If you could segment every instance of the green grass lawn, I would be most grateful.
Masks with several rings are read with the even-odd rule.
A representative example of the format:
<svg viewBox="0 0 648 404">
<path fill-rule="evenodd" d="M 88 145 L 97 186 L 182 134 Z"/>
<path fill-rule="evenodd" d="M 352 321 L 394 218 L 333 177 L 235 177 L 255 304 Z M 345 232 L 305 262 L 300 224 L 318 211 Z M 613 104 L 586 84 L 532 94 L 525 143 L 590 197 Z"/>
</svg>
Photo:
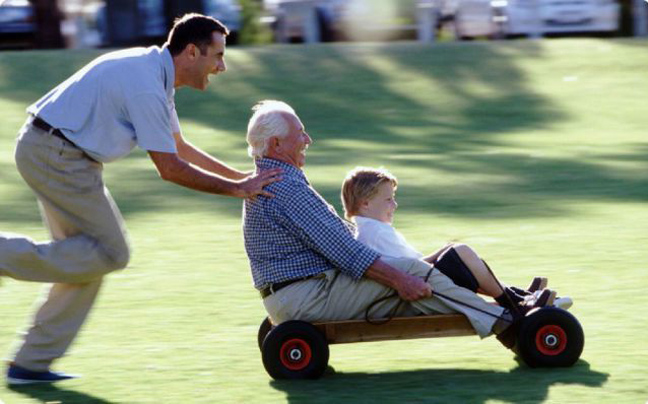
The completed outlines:
<svg viewBox="0 0 648 404">
<path fill-rule="evenodd" d="M 267 403 L 417 402 L 644 403 L 648 398 L 648 292 L 648 204 L 648 74 L 648 41 L 572 39 L 426 46 L 413 43 L 272 46 L 228 49 L 228 73 L 215 79 L 207 93 L 181 89 L 176 100 L 185 135 L 194 143 L 241 169 L 251 168 L 243 139 L 251 105 L 264 97 L 285 100 L 296 108 L 313 139 L 305 170 L 315 187 L 340 210 L 339 188 L 345 173 L 356 165 L 385 166 L 399 177 L 397 228 L 420 250 L 429 251 L 452 239 L 475 246 L 505 282 L 526 285 L 533 275 L 548 275 L 552 287 L 576 300 L 571 311 L 584 326 L 586 341 L 581 360 L 573 368 L 533 370 L 521 365 L 495 340 L 466 337 L 331 346 L 331 362 L 338 373 L 313 382 L 275 382 L 265 373 L 256 344 L 256 333 L 265 311 L 251 281 L 240 228 L 241 201 L 191 192 L 160 180 L 147 156 L 141 150 L 106 168 L 106 180 L 126 219 L 135 253 L 128 269 L 108 276 L 98 303 L 70 354 L 56 364 L 57 369 L 84 374 L 83 378 L 52 387 L 12 390 L 0 385 L 0 399 L 7 403 Z M 24 108 L 100 52 L 0 52 L 0 229 L 46 239 L 34 197 L 19 177 L 13 162 L 14 137 L 25 118 Z M 8 357 L 17 331 L 22 329 L 43 286 L 2 278 L 0 289 L 0 348 Z"/>
</svg>

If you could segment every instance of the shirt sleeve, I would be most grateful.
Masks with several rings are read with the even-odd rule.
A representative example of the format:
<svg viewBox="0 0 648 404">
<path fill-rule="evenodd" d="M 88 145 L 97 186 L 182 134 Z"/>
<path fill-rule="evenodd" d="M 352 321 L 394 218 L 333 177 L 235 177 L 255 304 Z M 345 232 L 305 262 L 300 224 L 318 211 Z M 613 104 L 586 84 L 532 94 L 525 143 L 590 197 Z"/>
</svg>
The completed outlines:
<svg viewBox="0 0 648 404">
<path fill-rule="evenodd" d="M 168 101 L 168 106 L 170 117 L 170 123 L 171 129 L 173 134 L 182 132 L 181 131 L 180 125 L 179 121 L 179 118 L 175 107 L 175 103 L 172 99 Z"/>
<path fill-rule="evenodd" d="M 177 151 L 171 125 L 171 115 L 168 104 L 168 100 L 164 96 L 153 93 L 145 93 L 129 98 L 126 102 L 126 106 L 130 121 L 134 128 L 136 136 L 136 141 L 139 147 L 145 150 L 172 153 L 176 153 Z"/>
<path fill-rule="evenodd" d="M 279 212 L 279 222 L 303 240 L 306 245 L 326 258 L 343 272 L 355 279 L 359 279 L 374 261 L 379 258 L 379 254 L 357 241 L 331 206 L 326 203 L 321 196 L 309 187 L 303 187 L 290 195 Z"/>
</svg>

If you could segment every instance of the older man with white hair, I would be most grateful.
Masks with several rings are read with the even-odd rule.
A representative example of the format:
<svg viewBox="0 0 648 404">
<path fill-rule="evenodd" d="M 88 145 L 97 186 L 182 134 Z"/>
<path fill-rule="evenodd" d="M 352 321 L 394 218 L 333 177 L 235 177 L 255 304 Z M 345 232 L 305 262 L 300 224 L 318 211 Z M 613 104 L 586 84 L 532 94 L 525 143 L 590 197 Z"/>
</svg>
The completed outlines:
<svg viewBox="0 0 648 404">
<path fill-rule="evenodd" d="M 258 171 L 276 168 L 283 169 L 283 180 L 269 185 L 267 189 L 275 198 L 260 196 L 255 200 L 245 200 L 243 222 L 245 245 L 250 262 L 255 287 L 260 291 L 265 308 L 273 322 L 280 323 L 289 320 L 326 321 L 364 318 L 366 308 L 373 302 L 392 294 L 394 289 L 407 304 L 399 304 L 397 299 L 385 299 L 372 308 L 372 316 L 383 317 L 393 313 L 399 316 L 439 313 L 464 313 L 482 339 L 493 333 L 506 335 L 505 330 L 512 330 L 513 315 L 501 307 L 487 303 L 470 290 L 457 286 L 447 277 L 424 261 L 412 259 L 397 259 L 382 257 L 376 252 L 354 239 L 352 228 L 338 216 L 335 210 L 311 186 L 302 169 L 305 164 L 306 150 L 313 142 L 294 110 L 288 105 L 279 101 L 262 101 L 253 108 L 254 113 L 249 122 L 247 136 L 249 151 Z M 438 297 L 432 290 L 450 298 Z"/>
</svg>

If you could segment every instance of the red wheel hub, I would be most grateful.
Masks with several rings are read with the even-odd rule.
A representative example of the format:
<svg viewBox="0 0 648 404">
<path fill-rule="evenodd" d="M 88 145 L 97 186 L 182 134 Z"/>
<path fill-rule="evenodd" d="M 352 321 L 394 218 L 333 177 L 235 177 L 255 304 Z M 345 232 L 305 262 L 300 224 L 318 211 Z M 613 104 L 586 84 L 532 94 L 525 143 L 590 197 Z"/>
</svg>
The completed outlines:
<svg viewBox="0 0 648 404">
<path fill-rule="evenodd" d="M 564 351 L 567 345 L 567 336 L 562 327 L 555 325 L 545 325 L 537 331 L 535 340 L 537 349 L 544 355 L 553 356 L 558 355 Z"/>
<path fill-rule="evenodd" d="M 281 347 L 280 352 L 280 359 L 283 366 L 290 370 L 297 371 L 304 369 L 311 361 L 312 353 L 311 349 L 308 343 L 302 339 L 294 338 L 284 342 Z"/>
</svg>

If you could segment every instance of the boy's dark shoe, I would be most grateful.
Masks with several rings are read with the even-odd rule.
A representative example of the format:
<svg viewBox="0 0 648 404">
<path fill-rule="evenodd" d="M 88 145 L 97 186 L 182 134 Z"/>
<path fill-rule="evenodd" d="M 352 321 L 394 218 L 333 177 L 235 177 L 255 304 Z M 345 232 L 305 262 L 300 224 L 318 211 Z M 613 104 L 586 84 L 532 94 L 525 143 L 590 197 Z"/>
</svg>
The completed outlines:
<svg viewBox="0 0 648 404">
<path fill-rule="evenodd" d="M 556 292 L 549 289 L 545 289 L 539 292 L 536 292 L 532 295 L 528 296 L 524 304 L 524 306 L 530 309 L 542 307 L 549 306 L 553 305 L 556 298 Z"/>
<path fill-rule="evenodd" d="M 546 288 L 548 284 L 548 278 L 544 277 L 534 277 L 534 278 L 529 286 L 528 285 L 527 291 L 531 293 L 533 293 L 537 291 L 542 290 Z"/>
</svg>

